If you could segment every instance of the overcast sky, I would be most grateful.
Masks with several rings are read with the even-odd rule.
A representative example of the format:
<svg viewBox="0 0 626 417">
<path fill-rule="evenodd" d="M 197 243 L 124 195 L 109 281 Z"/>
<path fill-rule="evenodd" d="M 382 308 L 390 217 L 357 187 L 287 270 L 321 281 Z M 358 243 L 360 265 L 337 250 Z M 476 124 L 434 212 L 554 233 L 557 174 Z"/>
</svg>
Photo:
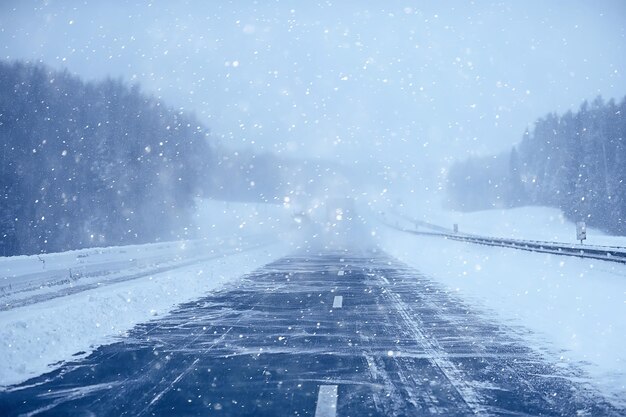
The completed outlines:
<svg viewBox="0 0 626 417">
<path fill-rule="evenodd" d="M 39 60 L 91 80 L 111 76 L 140 84 L 144 92 L 163 97 L 170 105 L 192 111 L 225 143 L 291 155 L 332 157 L 347 162 L 375 160 L 401 167 L 437 171 L 453 158 L 504 151 L 520 140 L 524 129 L 546 113 L 577 108 L 583 100 L 601 96 L 619 99 L 626 95 L 626 1 L 517 1 L 513 2 L 407 1 L 342 1 L 330 2 L 282 1 L 10 1 L 0 2 L 0 55 L 5 59 Z"/>
</svg>

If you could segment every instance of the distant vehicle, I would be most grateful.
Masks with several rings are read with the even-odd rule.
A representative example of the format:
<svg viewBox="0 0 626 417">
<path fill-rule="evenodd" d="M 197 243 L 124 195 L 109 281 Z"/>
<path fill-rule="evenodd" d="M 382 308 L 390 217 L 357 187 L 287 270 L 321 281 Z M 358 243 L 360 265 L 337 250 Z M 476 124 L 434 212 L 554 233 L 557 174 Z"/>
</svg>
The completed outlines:
<svg viewBox="0 0 626 417">
<path fill-rule="evenodd" d="M 337 224 L 338 222 L 351 221 L 355 214 L 355 204 L 354 199 L 347 197 L 328 198 L 325 204 L 326 222 L 330 225 Z"/>
</svg>

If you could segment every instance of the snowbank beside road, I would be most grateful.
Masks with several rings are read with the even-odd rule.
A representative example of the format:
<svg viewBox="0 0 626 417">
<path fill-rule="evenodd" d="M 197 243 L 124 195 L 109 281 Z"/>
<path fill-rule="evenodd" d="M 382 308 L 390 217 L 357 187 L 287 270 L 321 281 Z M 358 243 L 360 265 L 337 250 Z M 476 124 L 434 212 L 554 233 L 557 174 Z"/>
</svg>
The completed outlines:
<svg viewBox="0 0 626 417">
<path fill-rule="evenodd" d="M 450 290 L 477 307 L 493 311 L 498 319 L 530 330 L 535 333 L 526 335 L 536 348 L 556 355 L 556 360 L 564 366 L 581 366 L 591 377 L 591 383 L 614 399 L 626 403 L 626 316 L 626 265 L 547 254 L 537 254 L 511 249 L 485 246 L 453 241 L 437 237 L 417 236 L 389 229 L 382 229 L 379 244 L 390 254 L 421 271 L 433 280 L 443 283 Z M 532 223 L 532 219 L 521 219 L 519 209 L 511 214 L 492 212 L 474 215 L 477 234 L 490 234 L 489 230 L 483 231 L 478 228 L 478 224 L 496 224 L 495 218 L 518 218 L 517 224 Z M 529 236 L 515 233 L 516 238 L 557 235 L 559 231 L 529 229 Z M 531 208 L 534 215 L 547 216 L 538 208 Z M 568 224 L 563 229 L 572 229 Z"/>
<path fill-rule="evenodd" d="M 91 290 L 22 307 L 0 312 L 0 353 L 3 363 L 0 367 L 0 386 L 16 384 L 55 368 L 57 362 L 71 360 L 79 351 L 86 355 L 102 344 L 109 343 L 117 336 L 122 336 L 135 325 L 168 312 L 178 304 L 198 298 L 210 291 L 284 255 L 290 250 L 289 245 L 276 244 L 225 256 L 218 256 L 214 259 L 173 270 Z"/>
<path fill-rule="evenodd" d="M 26 305 L 104 285 L 108 285 L 177 268 L 231 253 L 235 253 L 264 245 L 275 240 L 263 235 L 244 238 L 239 237 L 204 239 L 190 241 L 164 242 L 151 244 L 85 249 L 58 253 L 0 258 L 0 311 Z"/>
</svg>

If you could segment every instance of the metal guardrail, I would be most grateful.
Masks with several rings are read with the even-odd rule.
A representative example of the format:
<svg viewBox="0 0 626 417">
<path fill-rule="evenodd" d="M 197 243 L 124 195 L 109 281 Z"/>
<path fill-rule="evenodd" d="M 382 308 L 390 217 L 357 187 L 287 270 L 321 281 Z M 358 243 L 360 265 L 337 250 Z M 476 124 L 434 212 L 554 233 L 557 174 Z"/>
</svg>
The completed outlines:
<svg viewBox="0 0 626 417">
<path fill-rule="evenodd" d="M 416 228 L 421 227 L 429 229 L 439 233 L 443 233 L 444 234 L 452 232 L 452 229 L 447 228 L 437 225 L 420 220 L 414 219 L 401 213 L 393 211 L 393 214 L 399 217 L 404 220 L 414 224 Z"/>
<path fill-rule="evenodd" d="M 425 235 L 442 237 L 453 240 L 468 242 L 490 246 L 497 246 L 536 252 L 596 259 L 613 262 L 626 263 L 626 248 L 607 247 L 579 245 L 571 245 L 555 242 L 532 241 L 522 240 L 487 237 L 473 235 L 429 232 L 423 232 L 405 229 L 400 230 L 417 235 Z"/>
<path fill-rule="evenodd" d="M 500 238 L 461 233 L 454 233 L 449 229 L 436 225 L 413 219 L 398 213 L 394 213 L 401 218 L 418 226 L 429 228 L 432 232 L 421 231 L 404 228 L 384 222 L 388 226 L 404 232 L 420 235 L 441 237 L 452 240 L 474 243 L 483 245 L 504 247 L 534 252 L 595 259 L 626 264 L 626 247 L 596 246 L 571 244 L 555 242 Z"/>
</svg>

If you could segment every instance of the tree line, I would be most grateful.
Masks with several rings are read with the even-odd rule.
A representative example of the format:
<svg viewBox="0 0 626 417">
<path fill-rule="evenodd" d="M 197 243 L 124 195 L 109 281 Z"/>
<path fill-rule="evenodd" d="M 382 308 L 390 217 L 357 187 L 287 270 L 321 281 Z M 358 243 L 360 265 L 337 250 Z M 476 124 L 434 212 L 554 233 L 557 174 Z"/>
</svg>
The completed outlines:
<svg viewBox="0 0 626 417">
<path fill-rule="evenodd" d="M 191 115 L 167 106 L 159 99 L 143 94 L 137 86 L 128 87 L 122 81 L 113 79 L 86 83 L 64 71 L 53 71 L 41 64 L 0 62 L 0 255 L 30 254 L 96 246 L 147 242 L 163 239 L 181 238 L 189 235 L 194 198 L 207 193 L 206 179 L 219 164 L 219 157 L 209 139 L 208 131 Z"/>
<path fill-rule="evenodd" d="M 524 205 L 540 205 L 560 208 L 567 218 L 573 221 L 585 221 L 590 225 L 614 234 L 626 234 L 626 97 L 619 104 L 612 100 L 606 102 L 599 96 L 590 104 L 585 101 L 576 112 L 569 111 L 563 115 L 549 114 L 537 121 L 532 129 L 525 132 L 520 143 L 508 153 L 486 157 L 475 157 L 453 164 L 448 173 L 448 191 L 450 204 L 453 208 L 463 210 L 478 210 L 499 207 L 514 207 Z"/>
</svg>

